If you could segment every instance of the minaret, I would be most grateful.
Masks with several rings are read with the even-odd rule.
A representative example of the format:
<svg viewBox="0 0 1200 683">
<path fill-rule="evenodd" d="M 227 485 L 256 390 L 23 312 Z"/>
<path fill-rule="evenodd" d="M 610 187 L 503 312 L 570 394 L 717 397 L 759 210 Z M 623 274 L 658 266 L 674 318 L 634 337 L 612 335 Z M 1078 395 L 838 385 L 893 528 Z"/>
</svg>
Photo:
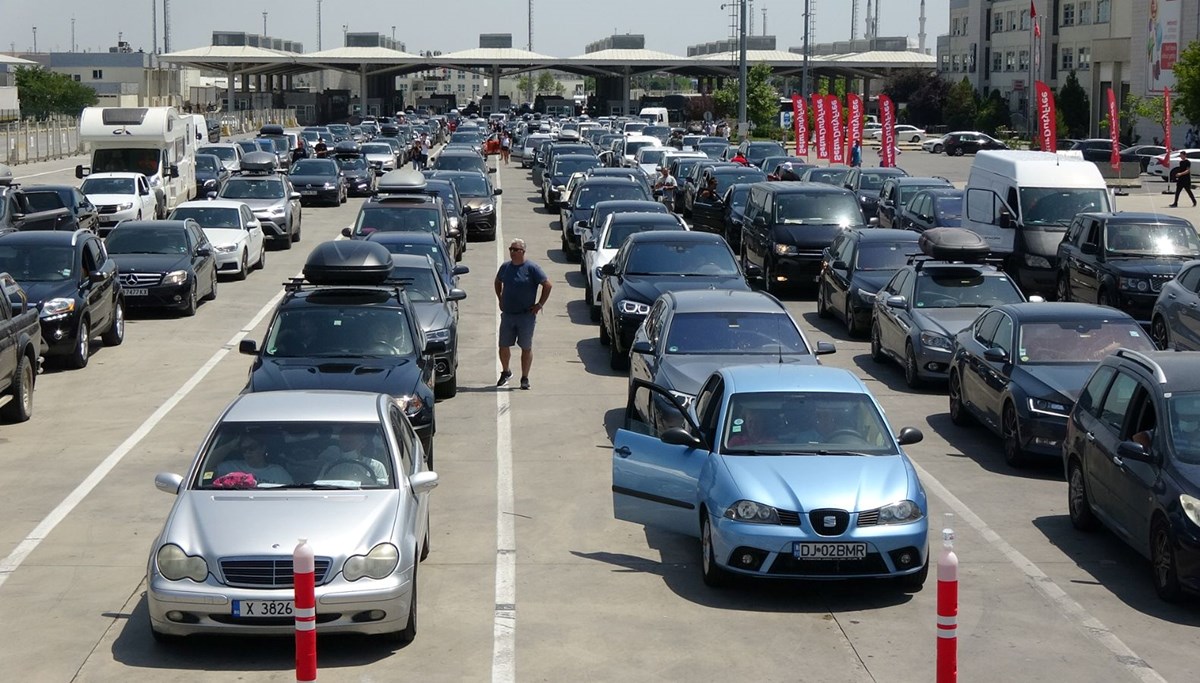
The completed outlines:
<svg viewBox="0 0 1200 683">
<path fill-rule="evenodd" d="M 919 40 L 919 52 L 923 54 L 926 52 L 926 41 L 925 22 L 926 24 L 925 0 L 921 0 L 920 4 L 919 21 L 919 32 L 918 36 Z"/>
</svg>

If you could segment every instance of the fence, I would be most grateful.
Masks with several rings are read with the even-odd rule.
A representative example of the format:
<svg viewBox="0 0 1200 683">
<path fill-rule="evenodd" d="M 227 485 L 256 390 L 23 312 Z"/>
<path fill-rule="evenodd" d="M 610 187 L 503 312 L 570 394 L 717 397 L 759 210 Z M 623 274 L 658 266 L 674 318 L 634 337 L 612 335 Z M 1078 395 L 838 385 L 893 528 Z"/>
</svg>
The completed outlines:
<svg viewBox="0 0 1200 683">
<path fill-rule="evenodd" d="M 295 111 L 291 109 L 272 109 L 268 110 L 250 110 L 224 113 L 219 116 L 222 129 L 222 135 L 234 135 L 257 132 L 262 125 L 270 123 L 279 124 L 285 127 L 295 127 L 299 125 Z"/>
</svg>

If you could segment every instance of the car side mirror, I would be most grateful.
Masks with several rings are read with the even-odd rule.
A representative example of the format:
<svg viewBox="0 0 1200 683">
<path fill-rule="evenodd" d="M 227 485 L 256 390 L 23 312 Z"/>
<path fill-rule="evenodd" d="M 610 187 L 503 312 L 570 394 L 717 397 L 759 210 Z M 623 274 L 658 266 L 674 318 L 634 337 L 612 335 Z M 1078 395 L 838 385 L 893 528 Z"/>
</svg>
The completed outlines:
<svg viewBox="0 0 1200 683">
<path fill-rule="evenodd" d="M 596 251 L 596 242 L 593 240 L 588 240 L 583 243 L 583 249 L 587 251 Z"/>
<path fill-rule="evenodd" d="M 984 351 L 984 358 L 991 362 L 1007 362 L 1009 358 L 1008 352 L 998 347 L 992 347 Z"/>
<path fill-rule="evenodd" d="M 238 350 L 240 354 L 251 355 L 258 355 L 258 350 L 257 345 L 255 341 L 250 339 L 244 339 L 239 342 Z"/>
<path fill-rule="evenodd" d="M 449 291 L 447 297 L 448 301 L 459 301 L 463 300 L 467 297 L 467 293 L 463 290 L 458 288 L 454 288 Z"/>
<path fill-rule="evenodd" d="M 896 438 L 899 445 L 904 446 L 918 443 L 923 440 L 923 434 L 919 429 L 911 427 L 903 427 L 900 431 Z"/>
<path fill-rule="evenodd" d="M 1121 458 L 1142 462 L 1151 462 L 1153 459 L 1150 452 L 1141 444 L 1130 440 L 1126 440 L 1119 443 L 1117 447 L 1117 456 Z"/>
<path fill-rule="evenodd" d="M 292 192 L 289 196 L 290 201 L 291 200 L 297 200 L 301 199 L 301 196 L 299 192 Z"/>
<path fill-rule="evenodd" d="M 437 472 L 425 471 L 412 475 L 409 479 L 410 486 L 416 494 L 428 493 L 438 486 L 438 478 Z"/>
<path fill-rule="evenodd" d="M 879 217 L 871 217 L 867 222 L 868 226 L 875 227 L 879 225 Z"/>
<path fill-rule="evenodd" d="M 494 167 L 488 167 L 487 172 L 490 174 L 496 173 L 496 168 Z"/>
<path fill-rule="evenodd" d="M 816 346 L 815 355 L 826 355 L 836 353 L 837 349 L 833 343 L 825 341 L 819 341 Z"/>
<path fill-rule="evenodd" d="M 1081 252 L 1085 255 L 1096 255 L 1098 252 L 1098 245 L 1091 243 L 1084 243 L 1080 245 Z"/>
<path fill-rule="evenodd" d="M 105 280 L 105 274 L 101 271 L 92 271 L 88 273 L 88 277 L 89 281 L 93 284 L 99 284 Z"/>
<path fill-rule="evenodd" d="M 352 232 L 350 227 L 346 227 L 341 230 L 340 234 L 344 237 L 348 238 L 352 237 Z"/>
<path fill-rule="evenodd" d="M 197 248 L 195 252 L 196 256 L 202 257 L 206 257 L 212 255 L 212 249 L 206 246 L 202 246 Z"/>
<path fill-rule="evenodd" d="M 636 340 L 631 347 L 631 351 L 634 353 L 643 354 L 653 354 L 653 346 L 648 340 Z"/>
<path fill-rule="evenodd" d="M 461 265 L 455 265 L 451 273 L 456 276 L 461 275 L 468 274 L 470 271 L 469 267 Z"/>
<path fill-rule="evenodd" d="M 169 166 L 168 173 L 171 178 L 176 178 L 180 177 L 180 173 L 177 165 L 173 164 Z"/>
<path fill-rule="evenodd" d="M 839 259 L 832 261 L 831 268 L 837 270 L 848 270 L 848 266 L 844 260 Z"/>
<path fill-rule="evenodd" d="M 898 309 L 903 309 L 907 307 L 907 299 L 902 295 L 895 295 L 887 297 L 885 301 L 887 307 Z"/>
<path fill-rule="evenodd" d="M 601 274 L 605 276 L 612 276 L 616 273 L 614 264 L 611 262 L 603 265 L 600 270 Z"/>
<path fill-rule="evenodd" d="M 664 431 L 659 438 L 663 443 L 671 445 L 685 446 L 691 448 L 698 448 L 703 445 L 702 441 L 697 437 L 685 429 L 680 427 L 674 427 Z"/>
<path fill-rule="evenodd" d="M 999 215 L 998 222 L 999 227 L 1003 229 L 1011 229 L 1013 226 L 1013 219 L 1011 214 L 1007 211 L 1003 211 Z"/>
<path fill-rule="evenodd" d="M 424 355 L 433 355 L 447 352 L 447 343 L 444 341 L 430 341 L 425 344 L 424 351 Z"/>
<path fill-rule="evenodd" d="M 503 189 L 501 188 L 498 188 L 494 189 L 493 194 L 494 196 L 498 196 L 503 194 Z"/>
<path fill-rule="evenodd" d="M 763 276 L 763 272 L 762 267 L 756 264 L 748 263 L 745 266 L 745 270 L 744 274 L 747 279 L 761 279 Z"/>
<path fill-rule="evenodd" d="M 181 488 L 183 481 L 182 476 L 172 473 L 160 473 L 155 476 L 155 487 L 160 491 L 174 495 L 178 494 Z"/>
<path fill-rule="evenodd" d="M 90 173 L 90 169 L 82 165 L 76 165 L 75 170 L 75 176 L 80 179 L 84 178 Z"/>
</svg>

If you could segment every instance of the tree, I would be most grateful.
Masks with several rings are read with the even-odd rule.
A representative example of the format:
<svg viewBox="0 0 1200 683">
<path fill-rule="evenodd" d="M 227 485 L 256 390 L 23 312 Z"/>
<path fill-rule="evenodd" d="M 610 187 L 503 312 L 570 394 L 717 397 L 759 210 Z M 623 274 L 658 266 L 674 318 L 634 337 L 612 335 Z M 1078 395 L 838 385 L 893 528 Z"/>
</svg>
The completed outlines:
<svg viewBox="0 0 1200 683">
<path fill-rule="evenodd" d="M 885 81 L 882 92 L 890 97 L 897 105 L 909 102 L 913 95 L 923 88 L 931 78 L 940 78 L 937 74 L 926 69 L 913 68 L 897 70 Z"/>
<path fill-rule="evenodd" d="M 772 68 L 764 62 L 753 66 L 748 72 L 747 85 L 747 117 L 756 129 L 767 130 L 778 126 L 778 118 L 780 109 L 778 92 L 771 82 Z M 728 118 L 736 117 L 738 109 L 738 82 L 734 79 L 728 79 L 722 88 L 714 91 L 712 98 L 715 110 L 715 115 Z"/>
<path fill-rule="evenodd" d="M 538 74 L 536 81 L 536 90 L 539 94 L 553 92 L 556 83 L 556 79 L 549 71 L 543 71 Z"/>
<path fill-rule="evenodd" d="M 17 70 L 15 78 L 22 110 L 25 115 L 41 118 L 54 114 L 78 115 L 83 108 L 96 104 L 98 100 L 94 89 L 77 82 L 67 75 L 49 71 L 40 67 L 22 67 Z"/>
<path fill-rule="evenodd" d="M 532 85 L 532 78 L 528 74 L 518 77 L 517 82 L 517 89 L 524 97 L 524 94 L 530 92 Z"/>
<path fill-rule="evenodd" d="M 909 96 L 906 107 L 908 122 L 920 126 L 938 123 L 942 123 L 946 104 L 952 86 L 938 74 L 926 77 L 925 82 Z"/>
<path fill-rule="evenodd" d="M 1173 113 L 1177 111 L 1182 114 L 1187 121 L 1194 124 L 1200 121 L 1200 41 L 1193 41 L 1179 55 L 1174 67 L 1176 86 L 1172 91 Z"/>
<path fill-rule="evenodd" d="M 961 130 L 973 127 L 978 111 L 978 104 L 975 91 L 965 76 L 961 81 L 950 88 L 946 98 L 943 119 L 951 130 Z"/>
<path fill-rule="evenodd" d="M 975 128 L 980 131 L 994 136 L 999 128 L 1008 128 L 1011 124 L 1011 113 L 1008 102 L 1003 98 L 998 90 L 993 89 L 989 96 L 980 104 L 975 120 Z"/>
<path fill-rule="evenodd" d="M 1088 95 L 1079 82 L 1073 69 L 1068 75 L 1058 94 L 1057 101 L 1058 111 L 1062 112 L 1063 118 L 1066 124 L 1066 130 L 1059 129 L 1058 135 L 1071 138 L 1084 138 L 1088 136 L 1090 129 L 1091 109 Z"/>
</svg>

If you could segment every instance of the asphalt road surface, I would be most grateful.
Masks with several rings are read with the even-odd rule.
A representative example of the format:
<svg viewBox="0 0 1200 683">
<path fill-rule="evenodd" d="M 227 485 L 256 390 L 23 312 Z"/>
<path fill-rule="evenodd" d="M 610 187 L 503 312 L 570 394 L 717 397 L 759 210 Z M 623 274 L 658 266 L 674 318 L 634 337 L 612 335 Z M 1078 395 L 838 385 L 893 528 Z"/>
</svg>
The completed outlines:
<svg viewBox="0 0 1200 683">
<path fill-rule="evenodd" d="M 936 582 L 932 573 L 924 591 L 909 595 L 884 582 L 759 582 L 713 591 L 700 581 L 699 542 L 612 519 L 609 438 L 623 411 L 628 380 L 612 372 L 586 310 L 578 267 L 562 259 L 555 217 L 543 212 L 527 173 L 514 165 L 498 171 L 504 193 L 499 241 L 471 244 L 464 261 L 473 271 L 463 278 L 459 396 L 438 404 L 438 487 L 432 495 L 431 553 L 420 574 L 419 632 L 414 643 L 399 650 L 364 638 L 330 638 L 319 641 L 320 681 L 930 681 L 934 676 Z M 351 223 L 360 199 L 338 208 L 304 208 L 303 241 L 290 251 L 270 251 L 266 268 L 242 282 L 222 282 L 217 300 L 203 305 L 194 319 L 155 314 L 130 317 L 124 346 L 97 349 L 84 371 L 49 370 L 38 378 L 33 420 L 0 429 L 0 670 L 12 681 L 293 681 L 290 639 L 197 639 L 169 648 L 153 643 L 146 621 L 144 576 L 149 547 L 173 500 L 152 485 L 155 472 L 186 470 L 205 431 L 245 381 L 250 359 L 235 352 L 240 337 L 259 338 L 284 278 L 298 272 L 310 247 Z M 908 392 L 897 367 L 872 363 L 865 340 L 849 339 L 839 325 L 817 319 L 811 293 L 798 292 L 786 303 L 813 340 L 833 340 L 839 349 L 825 363 L 855 370 L 884 404 L 893 427 L 919 426 L 926 440 L 908 449 L 930 494 L 932 529 L 953 525 L 960 564 L 959 668 L 964 681 L 1194 681 L 1200 621 L 1196 603 L 1173 607 L 1156 599 L 1147 562 L 1108 533 L 1080 534 L 1068 522 L 1065 485 L 1056 462 L 1018 472 L 1004 466 L 997 440 L 982 430 L 952 426 L 943 389 Z M 512 237 L 523 237 L 556 286 L 538 325 L 532 391 L 494 389 L 496 307 L 490 280 Z M 912 174 L 937 174 L 963 184 L 971 162 L 912 151 L 900 158 Z M 26 182 L 74 182 L 70 159 L 18 167 Z M 1149 180 L 1145 191 L 1117 200 L 1122 208 L 1150 209 L 1170 203 Z"/>
</svg>

